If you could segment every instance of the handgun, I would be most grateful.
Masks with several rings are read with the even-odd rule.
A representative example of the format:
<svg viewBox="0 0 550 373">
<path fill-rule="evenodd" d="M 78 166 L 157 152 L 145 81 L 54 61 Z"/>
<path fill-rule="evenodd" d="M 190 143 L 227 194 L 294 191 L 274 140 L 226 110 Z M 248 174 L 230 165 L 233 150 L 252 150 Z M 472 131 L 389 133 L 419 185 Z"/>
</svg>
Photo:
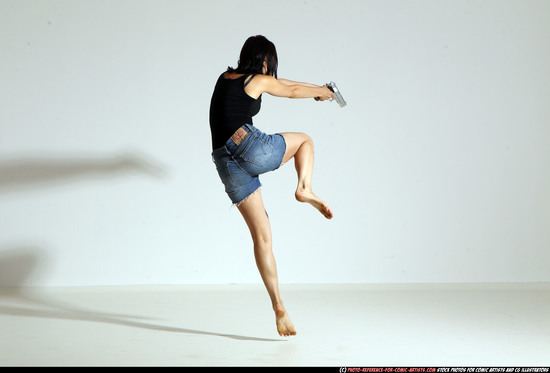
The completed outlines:
<svg viewBox="0 0 550 373">
<path fill-rule="evenodd" d="M 334 82 L 331 82 L 326 84 L 328 89 L 331 90 L 334 94 L 334 96 L 338 104 L 342 107 L 346 106 L 346 102 L 343 97 L 339 90 Z"/>
</svg>

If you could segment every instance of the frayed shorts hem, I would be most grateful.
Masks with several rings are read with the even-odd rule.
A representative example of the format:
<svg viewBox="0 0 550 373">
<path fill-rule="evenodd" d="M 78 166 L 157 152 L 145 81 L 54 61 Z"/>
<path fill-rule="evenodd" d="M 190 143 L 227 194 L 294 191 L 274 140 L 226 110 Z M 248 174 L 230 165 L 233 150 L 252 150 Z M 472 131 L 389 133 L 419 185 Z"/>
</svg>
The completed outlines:
<svg viewBox="0 0 550 373">
<path fill-rule="evenodd" d="M 258 186 L 256 190 L 255 190 L 243 199 L 241 201 L 234 203 L 232 203 L 232 206 L 238 207 L 242 205 L 242 204 L 246 202 L 255 194 L 261 190 L 261 183 L 260 186 Z"/>
</svg>

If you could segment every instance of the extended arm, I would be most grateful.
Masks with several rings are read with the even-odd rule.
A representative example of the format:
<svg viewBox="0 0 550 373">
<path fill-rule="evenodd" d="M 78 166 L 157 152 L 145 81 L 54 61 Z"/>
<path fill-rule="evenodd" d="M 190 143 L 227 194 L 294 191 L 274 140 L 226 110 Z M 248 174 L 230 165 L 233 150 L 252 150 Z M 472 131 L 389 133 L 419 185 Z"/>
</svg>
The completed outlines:
<svg viewBox="0 0 550 373">
<path fill-rule="evenodd" d="M 264 92 L 277 97 L 298 98 L 318 98 L 322 101 L 334 98 L 333 93 L 325 86 L 321 87 L 313 84 L 295 82 L 283 79 L 277 79 L 271 76 L 265 75 L 257 75 L 245 89 L 246 92 L 251 96 L 257 98 Z"/>
<path fill-rule="evenodd" d="M 298 82 L 293 81 L 285 79 L 278 79 L 278 81 L 286 85 L 292 86 L 293 85 L 299 85 L 307 87 L 320 87 L 320 86 L 308 83 Z"/>
</svg>

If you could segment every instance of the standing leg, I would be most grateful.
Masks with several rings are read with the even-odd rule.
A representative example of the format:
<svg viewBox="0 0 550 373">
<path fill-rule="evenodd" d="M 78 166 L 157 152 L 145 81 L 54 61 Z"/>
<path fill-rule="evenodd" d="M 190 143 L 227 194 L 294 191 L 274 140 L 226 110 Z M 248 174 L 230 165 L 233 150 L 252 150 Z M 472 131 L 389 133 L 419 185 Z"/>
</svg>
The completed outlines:
<svg viewBox="0 0 550 373">
<path fill-rule="evenodd" d="M 317 209 L 328 219 L 332 218 L 333 214 L 328 205 L 314 194 L 312 190 L 312 179 L 314 160 L 314 145 L 312 139 L 307 135 L 303 133 L 282 133 L 286 143 L 287 148 L 282 162 L 285 163 L 294 157 L 298 180 L 298 185 L 295 194 L 296 199 L 300 202 L 305 202 L 310 204 Z"/>
<path fill-rule="evenodd" d="M 275 259 L 272 250 L 272 239 L 269 219 L 265 210 L 260 190 L 259 189 L 244 202 L 238 208 L 250 230 L 254 245 L 254 253 L 257 266 L 265 286 L 269 294 L 276 317 L 277 329 L 280 335 L 285 336 L 296 335 L 296 331 L 284 307 L 279 291 L 277 269 Z"/>
</svg>

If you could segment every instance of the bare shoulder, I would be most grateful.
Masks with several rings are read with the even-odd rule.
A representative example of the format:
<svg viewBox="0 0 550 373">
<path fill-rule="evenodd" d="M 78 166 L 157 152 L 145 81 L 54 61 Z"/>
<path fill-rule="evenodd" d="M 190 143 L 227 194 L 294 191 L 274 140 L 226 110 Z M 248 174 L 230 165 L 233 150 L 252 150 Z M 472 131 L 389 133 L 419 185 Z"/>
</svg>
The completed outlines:
<svg viewBox="0 0 550 373">
<path fill-rule="evenodd" d="M 258 74 L 254 76 L 255 77 L 251 80 L 253 81 L 258 85 L 267 85 L 272 84 L 275 82 L 277 82 L 277 79 L 270 75 Z"/>
<path fill-rule="evenodd" d="M 262 94 L 269 91 L 273 85 L 278 83 L 276 78 L 273 77 L 273 76 L 261 74 L 256 74 L 251 80 L 249 84 L 245 88 L 245 92 L 250 96 L 256 99 Z"/>
</svg>

